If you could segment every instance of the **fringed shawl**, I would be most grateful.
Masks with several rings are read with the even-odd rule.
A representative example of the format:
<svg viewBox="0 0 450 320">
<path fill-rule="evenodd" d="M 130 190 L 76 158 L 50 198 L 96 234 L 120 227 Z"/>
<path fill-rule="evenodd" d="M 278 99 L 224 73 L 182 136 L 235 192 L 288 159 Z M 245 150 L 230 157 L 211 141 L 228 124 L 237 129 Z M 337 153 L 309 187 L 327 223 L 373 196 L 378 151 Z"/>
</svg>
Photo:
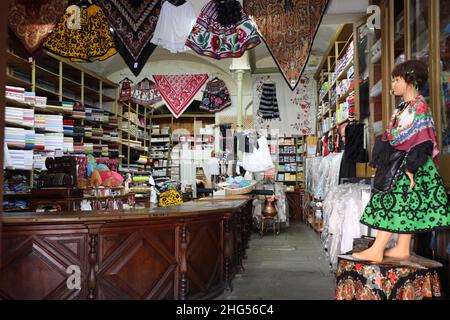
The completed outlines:
<svg viewBox="0 0 450 320">
<path fill-rule="evenodd" d="M 435 126 L 430 108 L 421 95 L 411 102 L 403 102 L 396 110 L 393 115 L 386 133 L 385 137 L 395 149 L 408 152 L 415 146 L 427 141 L 431 141 L 433 144 L 432 158 L 435 158 L 439 152 L 435 130 Z"/>
</svg>

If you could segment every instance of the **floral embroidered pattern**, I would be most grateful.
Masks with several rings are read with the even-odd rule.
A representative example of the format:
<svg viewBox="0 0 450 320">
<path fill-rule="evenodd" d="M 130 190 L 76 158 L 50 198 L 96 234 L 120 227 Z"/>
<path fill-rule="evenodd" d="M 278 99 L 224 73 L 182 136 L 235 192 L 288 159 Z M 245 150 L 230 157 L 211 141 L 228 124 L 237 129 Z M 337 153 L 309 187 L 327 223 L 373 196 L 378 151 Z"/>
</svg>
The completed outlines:
<svg viewBox="0 0 450 320">
<path fill-rule="evenodd" d="M 215 59 L 231 58 L 232 57 L 237 58 L 242 56 L 244 52 L 258 45 L 261 41 L 252 20 L 247 17 L 242 10 L 242 21 L 235 25 L 224 27 L 218 23 L 217 8 L 215 1 L 209 1 L 203 8 L 198 19 L 191 32 L 185 44 L 199 54 L 211 57 Z"/>
<path fill-rule="evenodd" d="M 9 26 L 23 44 L 29 53 L 32 54 L 39 49 L 41 45 L 64 13 L 68 4 L 68 0 L 17 0 L 11 2 L 9 14 Z"/>
<path fill-rule="evenodd" d="M 340 258 L 338 266 L 337 273 L 336 300 L 414 300 L 429 299 L 441 296 L 441 291 L 439 277 L 436 269 L 418 269 L 410 267 L 396 267 L 385 265 L 380 265 L 364 264 Z"/>
</svg>

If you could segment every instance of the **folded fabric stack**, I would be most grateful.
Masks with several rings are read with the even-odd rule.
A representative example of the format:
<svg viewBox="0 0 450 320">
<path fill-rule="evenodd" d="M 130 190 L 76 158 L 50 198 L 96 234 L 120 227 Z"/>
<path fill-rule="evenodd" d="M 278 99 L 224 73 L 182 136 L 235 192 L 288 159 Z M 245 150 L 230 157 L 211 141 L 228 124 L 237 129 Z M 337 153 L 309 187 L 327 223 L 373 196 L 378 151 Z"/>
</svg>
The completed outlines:
<svg viewBox="0 0 450 320">
<path fill-rule="evenodd" d="M 64 137 L 64 147 L 63 151 L 65 152 L 72 153 L 74 152 L 74 141 L 73 137 Z"/>
<path fill-rule="evenodd" d="M 10 107 L 7 106 L 5 109 L 5 121 L 10 122 L 27 126 L 32 127 L 34 126 L 34 110 L 32 109 L 24 109 L 20 108 Z"/>
<path fill-rule="evenodd" d="M 24 99 L 26 104 L 35 105 L 36 101 L 36 96 L 34 92 L 27 92 L 27 90 L 24 94 Z"/>
<path fill-rule="evenodd" d="M 117 131 L 111 131 L 110 136 L 111 138 L 111 142 L 118 142 L 119 140 L 119 135 Z"/>
<path fill-rule="evenodd" d="M 73 111 L 73 109 L 74 103 L 72 102 L 63 101 L 62 103 L 62 107 L 63 111 L 72 113 Z"/>
<path fill-rule="evenodd" d="M 90 126 L 85 126 L 84 129 L 85 129 L 84 136 L 87 137 L 92 138 L 92 127 Z"/>
<path fill-rule="evenodd" d="M 8 86 L 6 86 L 6 90 L 5 94 L 6 98 L 14 100 L 25 103 L 25 89 L 20 87 Z"/>
<path fill-rule="evenodd" d="M 85 135 L 85 128 L 80 126 L 74 126 L 74 136 L 77 137 L 84 137 Z"/>
<path fill-rule="evenodd" d="M 31 149 L 30 151 L 26 150 L 9 150 L 10 155 L 13 163 L 14 169 L 19 170 L 32 170 L 33 166 L 33 152 Z"/>
<path fill-rule="evenodd" d="M 109 150 L 108 145 L 101 145 L 102 150 L 101 155 L 103 157 L 108 157 L 109 155 Z"/>
<path fill-rule="evenodd" d="M 36 133 L 35 136 L 35 148 L 38 150 L 45 150 L 45 134 L 43 133 Z"/>
<path fill-rule="evenodd" d="M 35 127 L 36 129 L 40 129 L 45 130 L 46 124 L 46 116 L 42 114 L 36 114 L 35 117 Z"/>
<path fill-rule="evenodd" d="M 92 143 L 84 143 L 85 153 L 88 154 L 93 154 L 94 148 L 94 144 Z"/>
<path fill-rule="evenodd" d="M 96 109 L 92 109 L 92 115 L 90 119 L 88 120 L 91 120 L 99 122 L 103 122 L 104 116 L 104 112 L 102 110 Z"/>
<path fill-rule="evenodd" d="M 109 118 L 109 125 L 113 126 L 118 127 L 118 122 L 119 124 L 117 116 L 110 115 Z"/>
<path fill-rule="evenodd" d="M 45 136 L 45 150 L 48 151 L 53 151 L 58 150 L 56 149 L 63 150 L 64 148 L 64 134 L 62 133 L 46 133 Z"/>
<path fill-rule="evenodd" d="M 5 129 L 5 142 L 8 146 L 9 147 L 24 148 L 25 146 L 25 130 L 21 128 L 17 128 L 7 127 Z"/>
<path fill-rule="evenodd" d="M 110 116 L 108 112 L 103 112 L 103 116 L 101 120 L 100 121 L 105 123 L 109 123 L 109 118 Z"/>
<path fill-rule="evenodd" d="M 111 130 L 105 129 L 104 128 L 103 133 L 102 140 L 105 141 L 111 141 Z"/>
<path fill-rule="evenodd" d="M 43 97 L 37 96 L 35 98 L 35 106 L 38 107 L 45 107 L 47 104 L 47 97 Z"/>
<path fill-rule="evenodd" d="M 86 107 L 85 110 L 85 119 L 92 120 L 93 118 L 93 109 L 90 107 Z"/>
<path fill-rule="evenodd" d="M 83 119 L 86 117 L 86 107 L 83 105 L 77 103 L 73 105 L 73 116 L 74 118 Z"/>
<path fill-rule="evenodd" d="M 102 139 L 103 137 L 103 129 L 98 127 L 93 127 L 92 130 L 92 137 L 95 138 Z"/>
<path fill-rule="evenodd" d="M 74 122 L 76 121 L 69 119 L 65 119 L 64 118 L 63 123 L 64 134 L 70 136 L 74 136 Z"/>
<path fill-rule="evenodd" d="M 35 145 L 35 141 L 36 135 L 34 130 L 25 130 L 25 148 L 28 149 L 34 149 Z"/>
<path fill-rule="evenodd" d="M 21 123 L 23 120 L 23 113 L 24 109 L 20 108 L 8 107 L 8 105 L 5 109 L 5 120 L 9 122 L 17 123 Z"/>
<path fill-rule="evenodd" d="M 84 154 L 85 152 L 85 148 L 83 143 L 74 142 L 74 153 L 77 154 Z"/>
</svg>

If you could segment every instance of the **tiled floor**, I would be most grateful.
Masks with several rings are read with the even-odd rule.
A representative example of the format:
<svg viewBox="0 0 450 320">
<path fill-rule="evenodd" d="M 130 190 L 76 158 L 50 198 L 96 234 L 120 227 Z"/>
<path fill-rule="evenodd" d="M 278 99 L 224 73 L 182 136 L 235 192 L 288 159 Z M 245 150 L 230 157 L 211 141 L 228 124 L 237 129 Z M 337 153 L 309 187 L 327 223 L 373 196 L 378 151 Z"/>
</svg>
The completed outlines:
<svg viewBox="0 0 450 320">
<path fill-rule="evenodd" d="M 233 291 L 225 293 L 217 299 L 226 300 L 237 300 L 241 299 L 256 300 L 268 300 L 272 299 L 279 300 L 323 300 L 334 299 L 335 281 L 334 274 L 329 271 L 329 264 L 318 235 L 313 230 L 302 223 L 295 223 L 281 232 L 275 239 L 270 231 L 261 238 L 257 234 L 253 233 L 247 253 L 247 258 L 244 262 L 245 271 L 237 275 L 233 280 Z"/>
</svg>

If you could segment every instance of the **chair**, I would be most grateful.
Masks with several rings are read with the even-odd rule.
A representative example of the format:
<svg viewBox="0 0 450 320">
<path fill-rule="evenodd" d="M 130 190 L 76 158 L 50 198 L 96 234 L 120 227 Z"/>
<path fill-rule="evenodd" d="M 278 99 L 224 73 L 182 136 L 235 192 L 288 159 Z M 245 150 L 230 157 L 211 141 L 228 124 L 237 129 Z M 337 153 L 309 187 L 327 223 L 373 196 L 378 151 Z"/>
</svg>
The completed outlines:
<svg viewBox="0 0 450 320">
<path fill-rule="evenodd" d="M 278 219 L 278 215 L 277 214 L 274 216 L 266 216 L 262 215 L 261 217 L 260 236 L 262 237 L 264 234 L 264 227 L 266 224 L 268 220 L 268 222 L 272 221 L 273 234 L 274 238 L 280 233 L 280 224 Z"/>
</svg>

